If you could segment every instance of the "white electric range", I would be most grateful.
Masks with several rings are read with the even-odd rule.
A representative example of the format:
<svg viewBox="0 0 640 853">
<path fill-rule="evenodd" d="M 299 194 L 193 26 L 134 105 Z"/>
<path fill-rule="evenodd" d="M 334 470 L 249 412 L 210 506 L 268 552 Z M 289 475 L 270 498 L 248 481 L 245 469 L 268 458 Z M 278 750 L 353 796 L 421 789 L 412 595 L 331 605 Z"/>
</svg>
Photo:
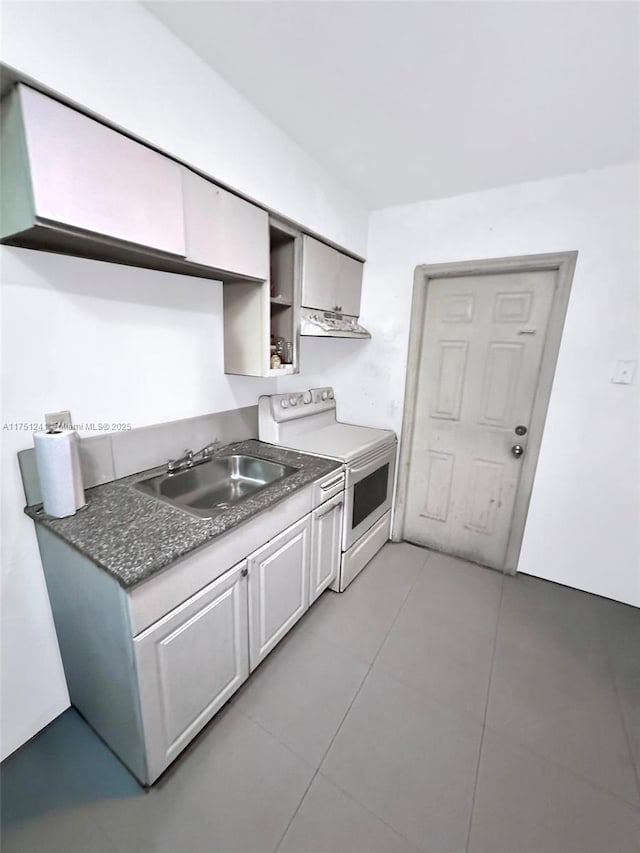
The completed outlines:
<svg viewBox="0 0 640 853">
<path fill-rule="evenodd" d="M 389 538 L 397 443 L 395 434 L 391 431 L 337 422 L 335 396 L 332 388 L 326 387 L 300 392 L 259 397 L 259 440 L 307 453 L 335 459 L 345 464 L 345 496 L 343 520 L 341 570 L 331 589 L 342 592 Z"/>
</svg>

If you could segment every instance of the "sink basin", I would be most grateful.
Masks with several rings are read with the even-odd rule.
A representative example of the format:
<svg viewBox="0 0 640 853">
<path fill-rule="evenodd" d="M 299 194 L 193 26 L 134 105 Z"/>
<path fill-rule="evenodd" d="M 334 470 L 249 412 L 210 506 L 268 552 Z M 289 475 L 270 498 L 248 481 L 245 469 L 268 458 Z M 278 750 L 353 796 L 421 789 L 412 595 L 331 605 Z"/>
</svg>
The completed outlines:
<svg viewBox="0 0 640 853">
<path fill-rule="evenodd" d="M 173 474 L 164 473 L 136 483 L 135 488 L 144 493 L 203 518 L 210 518 L 222 511 L 234 506 L 269 485 L 295 472 L 297 468 L 247 455 L 236 454 L 222 457 L 215 457 L 207 462 Z"/>
</svg>

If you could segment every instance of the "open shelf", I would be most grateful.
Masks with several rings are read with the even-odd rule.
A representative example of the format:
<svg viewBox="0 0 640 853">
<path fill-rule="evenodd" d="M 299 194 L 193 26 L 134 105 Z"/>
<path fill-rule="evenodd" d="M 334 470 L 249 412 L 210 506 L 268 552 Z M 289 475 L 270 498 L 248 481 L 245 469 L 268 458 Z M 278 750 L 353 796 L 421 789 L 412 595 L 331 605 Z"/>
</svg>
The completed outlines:
<svg viewBox="0 0 640 853">
<path fill-rule="evenodd" d="M 289 364 L 283 365 L 279 368 L 270 368 L 267 375 L 271 377 L 290 375 L 297 373 L 298 369 L 294 365 Z"/>
<path fill-rule="evenodd" d="M 295 301 L 298 284 L 300 241 L 300 234 L 285 226 L 271 219 L 269 228 L 270 252 L 270 345 L 275 345 L 280 340 L 293 346 L 293 363 L 270 369 L 269 375 L 281 375 L 297 372 L 298 346 L 298 313 Z"/>
<path fill-rule="evenodd" d="M 252 376 L 282 376 L 298 373 L 301 254 L 302 234 L 286 224 L 272 218 L 269 221 L 269 237 L 270 259 L 269 279 L 261 281 L 236 280 L 223 282 L 224 350 L 225 373 Z M 270 348 L 279 338 L 292 344 L 292 362 L 272 369 Z"/>
</svg>

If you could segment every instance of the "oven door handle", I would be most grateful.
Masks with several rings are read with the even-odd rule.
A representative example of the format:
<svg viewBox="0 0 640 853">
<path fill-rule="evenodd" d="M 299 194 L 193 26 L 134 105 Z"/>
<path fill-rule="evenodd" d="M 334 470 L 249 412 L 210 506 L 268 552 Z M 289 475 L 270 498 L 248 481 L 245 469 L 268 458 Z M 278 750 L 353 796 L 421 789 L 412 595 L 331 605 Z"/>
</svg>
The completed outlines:
<svg viewBox="0 0 640 853">
<path fill-rule="evenodd" d="M 370 474 L 387 464 L 392 468 L 395 458 L 395 450 L 390 451 L 388 450 L 361 466 L 355 467 L 349 467 L 347 470 L 347 487 L 352 486 Z"/>
</svg>

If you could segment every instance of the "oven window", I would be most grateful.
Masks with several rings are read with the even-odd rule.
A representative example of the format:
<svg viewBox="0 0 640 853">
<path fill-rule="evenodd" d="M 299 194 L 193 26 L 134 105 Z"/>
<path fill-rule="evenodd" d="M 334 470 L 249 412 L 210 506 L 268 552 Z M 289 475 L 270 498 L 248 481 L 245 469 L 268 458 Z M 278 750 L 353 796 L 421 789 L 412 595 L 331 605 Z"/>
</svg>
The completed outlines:
<svg viewBox="0 0 640 853">
<path fill-rule="evenodd" d="M 389 462 L 354 485 L 352 521 L 352 529 L 354 529 L 374 511 L 387 500 L 387 488 L 389 476 Z"/>
</svg>

